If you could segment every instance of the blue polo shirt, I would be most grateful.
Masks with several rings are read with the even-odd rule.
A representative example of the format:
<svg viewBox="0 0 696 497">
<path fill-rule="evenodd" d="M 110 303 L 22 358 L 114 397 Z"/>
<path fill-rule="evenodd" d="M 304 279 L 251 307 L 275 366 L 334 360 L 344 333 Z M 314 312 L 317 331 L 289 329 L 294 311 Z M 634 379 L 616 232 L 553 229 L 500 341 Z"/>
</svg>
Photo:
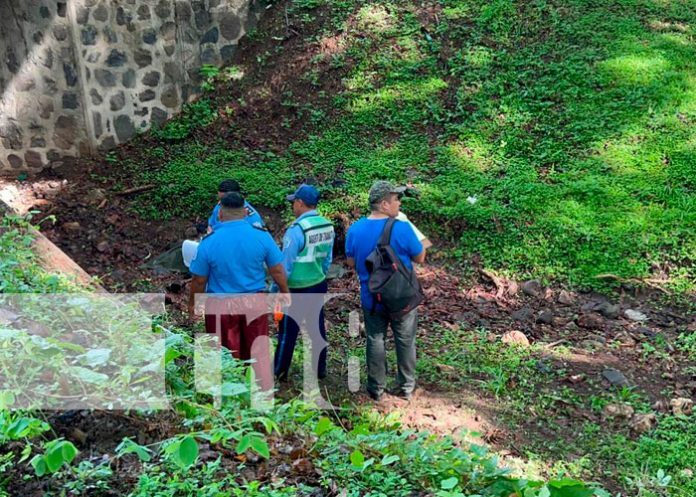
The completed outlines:
<svg viewBox="0 0 696 497">
<path fill-rule="evenodd" d="M 346 256 L 354 258 L 360 283 L 362 308 L 371 309 L 373 304 L 373 298 L 368 289 L 368 283 L 369 275 L 365 263 L 368 256 L 376 247 L 388 218 L 380 219 L 372 219 L 362 218 L 349 227 L 346 237 Z M 407 268 L 413 268 L 411 258 L 420 254 L 423 250 L 423 246 L 408 223 L 397 220 L 393 227 L 390 242 L 391 246 Z"/>
<path fill-rule="evenodd" d="M 259 226 L 264 227 L 265 225 L 262 218 L 256 209 L 249 203 L 245 200 L 244 206 L 247 212 L 247 216 L 245 220 L 252 225 L 258 224 Z M 214 231 L 221 222 L 218 217 L 218 215 L 220 208 L 219 202 L 214 208 L 211 215 L 208 220 L 209 225 Z"/>
<path fill-rule="evenodd" d="M 206 293 L 254 293 L 263 291 L 265 287 L 266 267 L 271 267 L 281 263 L 283 259 L 282 253 L 268 232 L 251 226 L 246 220 L 236 220 L 219 223 L 214 232 L 203 238 L 199 246 L 197 254 L 190 267 L 190 271 L 193 275 L 208 277 Z"/>
</svg>

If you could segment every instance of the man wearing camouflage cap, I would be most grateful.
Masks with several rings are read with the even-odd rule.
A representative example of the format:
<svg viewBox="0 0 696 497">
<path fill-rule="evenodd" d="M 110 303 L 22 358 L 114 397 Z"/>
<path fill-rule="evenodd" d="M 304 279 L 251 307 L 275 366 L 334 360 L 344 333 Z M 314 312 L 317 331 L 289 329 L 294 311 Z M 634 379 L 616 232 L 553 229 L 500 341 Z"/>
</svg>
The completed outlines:
<svg viewBox="0 0 696 497">
<path fill-rule="evenodd" d="M 388 327 L 391 326 L 395 340 L 397 360 L 397 383 L 396 394 L 409 400 L 415 388 L 417 308 L 398 318 L 392 318 L 374 299 L 368 288 L 369 273 L 366 264 L 367 258 L 376 247 L 389 218 L 396 218 L 400 212 L 401 196 L 404 190 L 386 181 L 375 181 L 369 192 L 369 201 L 371 214 L 350 226 L 346 238 L 346 253 L 348 264 L 356 269 L 361 287 L 361 301 L 367 338 L 368 393 L 373 400 L 380 400 L 386 388 L 386 360 L 385 339 Z M 423 246 L 409 223 L 398 220 L 394 223 L 389 244 L 407 268 L 411 269 L 413 262 L 422 263 L 426 257 Z"/>
</svg>

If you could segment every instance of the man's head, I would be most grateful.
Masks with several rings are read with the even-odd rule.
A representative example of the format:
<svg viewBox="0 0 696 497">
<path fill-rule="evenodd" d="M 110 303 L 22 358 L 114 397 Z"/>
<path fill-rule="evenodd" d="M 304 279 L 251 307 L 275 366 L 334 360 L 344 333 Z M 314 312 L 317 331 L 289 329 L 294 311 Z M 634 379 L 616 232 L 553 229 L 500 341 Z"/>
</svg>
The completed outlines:
<svg viewBox="0 0 696 497">
<path fill-rule="evenodd" d="M 304 213 L 316 208 L 320 198 L 320 193 L 314 186 L 302 183 L 294 193 L 286 197 L 288 201 L 292 202 L 293 212 L 296 217 L 298 217 Z"/>
<path fill-rule="evenodd" d="M 228 192 L 223 195 L 220 201 L 219 220 L 222 222 L 233 220 L 244 219 L 246 216 L 246 210 L 244 204 L 244 199 L 239 192 Z"/>
<path fill-rule="evenodd" d="M 221 200 L 226 193 L 235 192 L 240 193 L 240 186 L 238 182 L 234 180 L 230 179 L 226 179 L 221 182 L 218 187 L 218 198 Z"/>
<path fill-rule="evenodd" d="M 374 183 L 370 189 L 369 194 L 369 202 L 371 211 L 380 213 L 392 217 L 396 217 L 400 210 L 401 201 L 400 199 L 404 191 L 403 187 L 397 187 L 387 181 L 379 180 Z"/>
</svg>

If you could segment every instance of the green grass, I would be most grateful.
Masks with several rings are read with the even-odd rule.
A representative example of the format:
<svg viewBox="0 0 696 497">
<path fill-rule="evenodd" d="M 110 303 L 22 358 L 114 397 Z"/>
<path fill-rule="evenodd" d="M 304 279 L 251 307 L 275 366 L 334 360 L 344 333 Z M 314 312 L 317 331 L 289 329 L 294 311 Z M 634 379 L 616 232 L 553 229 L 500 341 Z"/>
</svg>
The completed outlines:
<svg viewBox="0 0 696 497">
<path fill-rule="evenodd" d="M 421 346 L 418 365 L 419 381 L 437 385 L 445 391 L 464 391 L 475 397 L 480 392 L 494 397 L 495 422 L 508 426 L 511 432 L 520 434 L 514 443 L 524 450 L 528 466 L 548 476 L 568 475 L 589 480 L 609 481 L 625 495 L 640 497 L 690 497 L 696 493 L 696 482 L 689 473 L 696 465 L 696 451 L 690 448 L 696 445 L 695 415 L 686 416 L 658 413 L 656 428 L 639 436 L 631 432 L 628 421 L 601 420 L 602 409 L 608 404 L 625 403 L 631 405 L 637 413 L 651 413 L 651 404 L 644 393 L 634 388 L 607 390 L 598 378 L 589 377 L 581 384 L 575 385 L 564 381 L 570 373 L 561 367 L 555 359 L 564 357 L 564 352 L 556 348 L 551 351 L 539 345 L 526 348 L 504 345 L 497 341 L 490 341 L 485 331 L 457 329 L 433 329 Z M 674 362 L 671 357 L 660 359 L 653 354 L 649 361 Z M 597 415 L 598 421 L 589 421 L 581 412 Z"/>
<path fill-rule="evenodd" d="M 696 251 L 696 53 L 693 42 L 696 5 L 685 0 L 666 3 L 654 0 L 538 0 L 533 2 L 452 0 L 418 1 L 337 2 L 324 30 L 313 33 L 317 40 L 342 28 L 345 36 L 338 54 L 314 57 L 317 65 L 326 57 L 338 68 L 350 68 L 332 102 L 340 116 L 326 117 L 325 109 L 309 109 L 301 115 L 302 124 L 312 116 L 313 130 L 269 162 L 262 149 L 247 153 L 243 160 L 219 160 L 226 143 L 200 151 L 191 146 L 178 149 L 163 171 L 146 175 L 166 182 L 185 177 L 191 191 L 178 192 L 175 199 L 147 198 L 162 215 L 189 215 L 209 210 L 200 192 L 214 190 L 214 180 L 226 175 L 239 176 L 257 203 L 278 208 L 282 194 L 305 176 L 316 177 L 328 192 L 325 207 L 328 213 L 365 208 L 367 187 L 378 177 L 416 184 L 424 192 L 421 201 L 406 206 L 409 213 L 449 247 L 450 254 L 459 257 L 480 252 L 487 266 L 521 278 L 533 276 L 582 288 L 605 288 L 609 284 L 594 277 L 607 272 L 623 278 L 649 278 L 656 264 L 669 271 L 668 287 L 683 295 L 694 290 Z M 290 11 L 297 23 L 325 2 L 293 2 Z M 427 6 L 437 10 L 439 23 L 424 24 L 416 14 Z M 326 77 L 312 65 L 305 79 L 316 82 Z M 330 186 L 336 178 L 348 181 L 344 188 Z"/>
</svg>

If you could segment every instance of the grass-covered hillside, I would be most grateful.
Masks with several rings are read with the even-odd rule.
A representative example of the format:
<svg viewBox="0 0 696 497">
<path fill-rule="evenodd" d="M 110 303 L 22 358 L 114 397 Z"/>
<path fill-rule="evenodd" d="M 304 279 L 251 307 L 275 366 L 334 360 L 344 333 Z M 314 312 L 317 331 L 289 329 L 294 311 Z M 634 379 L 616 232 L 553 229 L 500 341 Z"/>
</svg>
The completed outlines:
<svg viewBox="0 0 696 497">
<path fill-rule="evenodd" d="M 480 253 L 485 266 L 520 277 L 532 276 L 584 288 L 637 280 L 684 294 L 694 290 L 696 245 L 696 5 L 691 1 L 627 0 L 475 1 L 471 0 L 373 1 L 298 0 L 272 6 L 268 11 L 278 22 L 262 22 L 237 65 L 211 78 L 210 90 L 180 118 L 155 134 L 157 139 L 128 160 L 142 182 L 163 185 L 143 197 L 143 211 L 154 217 L 191 216 L 208 212 L 217 180 L 229 176 L 239 178 L 253 203 L 282 208 L 284 195 L 305 177 L 313 177 L 328 193 L 331 211 L 355 214 L 366 205 L 366 190 L 377 177 L 412 183 L 422 191 L 421 201 L 411 201 L 405 209 L 458 258 Z"/>
</svg>

